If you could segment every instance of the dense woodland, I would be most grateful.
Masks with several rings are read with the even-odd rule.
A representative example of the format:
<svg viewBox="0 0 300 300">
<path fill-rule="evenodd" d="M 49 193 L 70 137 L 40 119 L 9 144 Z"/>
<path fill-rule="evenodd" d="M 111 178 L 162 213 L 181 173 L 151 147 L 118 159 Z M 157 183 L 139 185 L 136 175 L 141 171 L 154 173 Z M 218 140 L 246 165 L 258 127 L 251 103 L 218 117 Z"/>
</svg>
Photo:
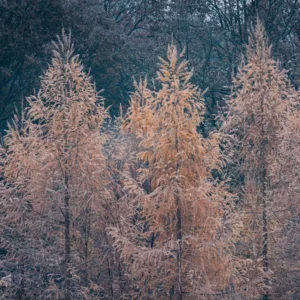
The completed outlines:
<svg viewBox="0 0 300 300">
<path fill-rule="evenodd" d="M 182 300 L 204 299 L 249 300 L 300 299 L 300 137 L 300 95 L 298 91 L 300 76 L 300 3 L 296 0 L 249 1 L 245 0 L 154 1 L 148 0 L 88 0 L 0 0 L 0 123 L 2 134 L 0 160 L 0 299 L 159 299 Z"/>
</svg>

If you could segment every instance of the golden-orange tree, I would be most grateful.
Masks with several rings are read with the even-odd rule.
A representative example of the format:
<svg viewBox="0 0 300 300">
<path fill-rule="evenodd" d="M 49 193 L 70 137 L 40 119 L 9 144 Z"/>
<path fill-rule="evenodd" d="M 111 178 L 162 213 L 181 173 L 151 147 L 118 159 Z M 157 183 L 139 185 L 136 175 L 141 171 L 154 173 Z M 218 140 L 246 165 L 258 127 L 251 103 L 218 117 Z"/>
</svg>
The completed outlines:
<svg viewBox="0 0 300 300">
<path fill-rule="evenodd" d="M 16 191 L 14 198 L 22 199 L 23 203 L 30 203 L 32 214 L 41 214 L 45 223 L 52 223 L 44 238 L 54 241 L 55 245 L 52 250 L 63 254 L 61 275 L 63 279 L 63 292 L 58 286 L 54 285 L 55 297 L 67 299 L 73 299 L 85 292 L 84 287 L 94 282 L 92 276 L 96 277 L 99 249 L 93 246 L 97 239 L 93 239 L 95 232 L 95 227 L 99 226 L 100 218 L 103 206 L 110 193 L 107 187 L 109 180 L 103 148 L 106 138 L 105 134 L 100 132 L 107 115 L 103 102 L 89 76 L 84 72 L 78 56 L 74 54 L 70 36 L 63 34 L 54 45 L 52 62 L 41 79 L 41 87 L 37 95 L 27 98 L 28 104 L 21 126 L 11 126 L 5 138 L 5 145 L 6 149 L 3 175 L 8 185 L 14 187 Z M 83 283 L 79 289 L 75 283 L 79 281 Z"/>
<path fill-rule="evenodd" d="M 291 86 L 285 71 L 280 71 L 278 65 L 271 57 L 271 47 L 269 47 L 263 26 L 258 19 L 255 31 L 250 36 L 247 48 L 246 63 L 242 65 L 237 76 L 234 80 L 233 90 L 229 100 L 229 108 L 227 118 L 224 124 L 224 130 L 231 135 L 232 141 L 230 145 L 233 156 L 239 170 L 244 176 L 244 182 L 240 186 L 242 194 L 241 200 L 244 228 L 241 234 L 242 238 L 237 248 L 249 262 L 249 266 L 245 272 L 245 282 L 247 286 L 249 297 L 258 297 L 261 293 L 267 298 L 269 293 L 271 281 L 269 281 L 272 251 L 272 221 L 274 217 L 271 212 L 273 205 L 272 193 L 273 183 L 270 176 L 271 166 L 271 161 L 275 159 L 278 145 L 278 133 L 282 126 L 289 104 L 295 96 L 295 92 Z"/>
<path fill-rule="evenodd" d="M 130 162 L 124 177 L 126 194 L 121 204 L 127 211 L 121 228 L 112 228 L 111 232 L 115 239 L 115 244 L 127 264 L 131 274 L 138 284 L 140 295 L 146 299 L 207 299 L 215 293 L 226 293 L 233 280 L 229 242 L 225 240 L 224 219 L 226 207 L 231 207 L 231 198 L 224 186 L 211 173 L 220 171 L 222 163 L 218 142 L 219 136 L 216 132 L 205 138 L 196 130 L 203 120 L 204 106 L 203 93 L 190 82 L 193 72 L 188 69 L 188 62 L 184 60 L 180 62 L 175 45 L 169 45 L 167 60 L 161 59 L 160 70 L 157 77 L 160 88 L 156 91 L 149 89 L 146 81 L 136 84 L 137 89 L 131 98 L 131 105 L 124 123 L 125 130 L 140 141 L 137 153 L 138 160 L 133 167 Z"/>
<path fill-rule="evenodd" d="M 274 237 L 273 266 L 274 275 L 273 278 L 274 285 L 273 294 L 274 299 L 294 299 L 298 298 L 300 294 L 299 281 L 300 266 L 299 262 L 300 260 L 299 245 L 300 241 L 299 234 L 300 224 L 299 220 L 300 212 L 300 206 L 299 171 L 300 163 L 299 159 L 300 141 L 300 119 L 298 103 L 294 102 L 286 117 L 286 119 L 278 135 L 280 141 L 276 157 L 270 161 L 271 165 L 271 175 L 274 182 L 274 187 L 272 192 L 273 200 L 273 204 L 271 212 L 273 217 L 273 233 Z"/>
</svg>

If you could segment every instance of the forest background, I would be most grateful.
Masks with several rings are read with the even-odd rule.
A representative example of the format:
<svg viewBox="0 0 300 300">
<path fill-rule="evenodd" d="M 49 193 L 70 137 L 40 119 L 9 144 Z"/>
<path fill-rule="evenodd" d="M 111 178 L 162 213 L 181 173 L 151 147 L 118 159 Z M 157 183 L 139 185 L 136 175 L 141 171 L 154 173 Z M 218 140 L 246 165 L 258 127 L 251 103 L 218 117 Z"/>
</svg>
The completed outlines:
<svg viewBox="0 0 300 300">
<path fill-rule="evenodd" d="M 87 1 L 77 0 L 8 0 L 0 0 L 0 129 L 6 128 L 6 123 L 12 115 L 15 106 L 20 107 L 23 98 L 32 94 L 33 90 L 39 88 L 39 77 L 47 67 L 51 56 L 51 43 L 63 28 L 72 30 L 73 41 L 86 69 L 90 71 L 98 88 L 104 90 L 102 95 L 106 98 L 105 106 L 111 106 L 110 111 L 112 115 L 118 114 L 120 103 L 126 109 L 129 99 L 129 93 L 133 91 L 133 79 L 147 74 L 152 78 L 156 71 L 158 56 L 164 57 L 166 47 L 173 40 L 180 50 L 186 48 L 185 57 L 194 69 L 193 82 L 203 90 L 208 88 L 205 98 L 208 114 L 208 126 L 214 125 L 211 115 L 216 113 L 218 105 L 223 105 L 225 96 L 229 94 L 232 81 L 232 75 L 236 74 L 247 43 L 251 25 L 258 17 L 262 20 L 272 47 L 272 56 L 281 62 L 283 68 L 289 71 L 289 76 L 295 86 L 299 86 L 300 70 L 299 48 L 300 44 L 300 5 L 298 0 L 221 0 L 183 0 L 179 1 L 159 0 L 91 0 Z"/>
</svg>

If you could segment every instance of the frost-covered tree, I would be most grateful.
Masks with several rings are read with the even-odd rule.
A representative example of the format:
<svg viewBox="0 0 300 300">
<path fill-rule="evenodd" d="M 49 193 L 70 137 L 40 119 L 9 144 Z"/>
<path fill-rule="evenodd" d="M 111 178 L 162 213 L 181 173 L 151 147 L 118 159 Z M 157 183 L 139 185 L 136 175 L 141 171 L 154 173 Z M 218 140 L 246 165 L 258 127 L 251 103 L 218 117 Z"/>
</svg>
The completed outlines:
<svg viewBox="0 0 300 300">
<path fill-rule="evenodd" d="M 249 266 L 246 271 L 245 278 L 249 291 L 249 297 L 257 297 L 260 293 L 268 297 L 271 282 L 268 279 L 272 268 L 270 235 L 272 235 L 271 222 L 273 218 L 271 211 L 273 204 L 271 193 L 273 185 L 270 175 L 270 161 L 275 159 L 278 145 L 278 132 L 282 126 L 289 103 L 296 96 L 290 84 L 285 71 L 280 71 L 278 65 L 271 57 L 271 48 L 268 44 L 264 28 L 261 23 L 257 21 L 256 29 L 249 39 L 249 43 L 247 47 L 246 63 L 241 66 L 238 76 L 234 80 L 233 90 L 229 102 L 229 110 L 224 126 L 225 131 L 231 134 L 232 139 L 231 148 L 231 154 L 236 163 L 237 167 L 244 177 L 244 182 L 240 185 L 242 194 L 241 198 L 244 228 L 241 234 L 242 238 L 237 248 L 249 262 Z"/>
<path fill-rule="evenodd" d="M 0 221 L 1 229 L 1 244 L 7 253 L 1 269 L 4 275 L 11 278 L 11 284 L 5 287 L 4 297 L 11 298 L 39 297 L 40 293 L 34 287 L 43 285 L 41 279 L 32 270 L 36 268 L 40 268 L 40 274 L 43 274 L 45 270 L 45 263 L 49 262 L 44 258 L 44 254 L 38 250 L 43 247 L 43 243 L 35 238 L 36 233 L 43 235 L 49 228 L 48 226 L 43 226 L 43 220 L 38 220 L 37 216 L 33 213 L 31 199 L 28 195 L 26 188 L 31 176 L 28 171 L 36 166 L 35 155 L 31 146 L 36 142 L 35 135 L 27 135 L 24 116 L 24 112 L 20 117 L 16 115 L 5 139 L 7 143 L 1 147 L 1 198 L 0 205 L 1 217 Z M 53 255 L 52 260 L 58 259 L 56 255 Z M 12 272 L 14 266 L 16 272 Z"/>
<path fill-rule="evenodd" d="M 189 70 L 187 60 L 179 61 L 176 47 L 172 44 L 168 49 L 168 60 L 161 59 L 157 80 L 160 85 L 159 91 L 148 89 L 146 81 L 136 84 L 137 91 L 131 96 L 131 105 L 124 124 L 125 130 L 136 137 L 140 142 L 137 151 L 138 162 L 128 164 L 128 172 L 124 175 L 126 195 L 122 205 L 126 208 L 129 219 L 124 218 L 122 227 L 111 230 L 115 243 L 137 284 L 142 297 L 157 299 L 206 299 L 218 292 L 227 292 L 233 280 L 233 273 L 231 268 L 230 241 L 225 239 L 224 219 L 226 210 L 231 206 L 231 196 L 212 174 L 218 172 L 222 164 L 218 141 L 220 136 L 216 133 L 205 138 L 196 131 L 203 120 L 204 106 L 203 93 L 190 82 L 193 72 Z"/>
<path fill-rule="evenodd" d="M 57 270 L 63 280 L 63 294 L 58 285 L 52 285 L 53 298 L 73 299 L 79 297 L 77 293 L 91 292 L 90 288 L 84 291 L 84 287 L 92 285 L 93 294 L 97 296 L 97 284 L 92 280 L 98 276 L 98 270 L 100 251 L 100 243 L 97 239 L 101 227 L 103 216 L 102 210 L 111 194 L 108 188 L 109 178 L 103 147 L 107 136 L 101 132 L 104 121 L 108 116 L 103 104 L 103 99 L 99 95 L 89 77 L 84 71 L 78 56 L 74 55 L 70 37 L 64 33 L 54 45 L 52 62 L 41 79 L 41 87 L 37 95 L 27 98 L 28 104 L 21 126 L 11 126 L 5 138 L 5 145 L 6 149 L 3 175 L 8 186 L 12 186 L 16 190 L 14 197 L 23 201 L 23 205 L 30 206 L 33 215 L 41 215 L 44 223 L 50 223 L 49 230 L 44 233 L 43 239 L 55 244 L 52 250 L 56 255 L 54 264 L 63 266 L 63 271 Z M 79 290 L 75 284 L 79 279 L 82 284 Z"/>
<path fill-rule="evenodd" d="M 277 135 L 280 141 L 276 158 L 271 160 L 272 165 L 271 174 L 274 182 L 273 197 L 274 202 L 271 213 L 273 217 L 274 231 L 274 244 L 275 248 L 273 254 L 274 287 L 273 296 L 277 299 L 295 299 L 300 297 L 299 281 L 300 267 L 299 261 L 300 261 L 299 245 L 300 239 L 299 235 L 300 225 L 300 192 L 299 185 L 300 175 L 299 171 L 300 165 L 299 155 L 300 147 L 300 123 L 299 108 L 296 101 L 296 106 L 288 112 L 286 123 Z"/>
</svg>

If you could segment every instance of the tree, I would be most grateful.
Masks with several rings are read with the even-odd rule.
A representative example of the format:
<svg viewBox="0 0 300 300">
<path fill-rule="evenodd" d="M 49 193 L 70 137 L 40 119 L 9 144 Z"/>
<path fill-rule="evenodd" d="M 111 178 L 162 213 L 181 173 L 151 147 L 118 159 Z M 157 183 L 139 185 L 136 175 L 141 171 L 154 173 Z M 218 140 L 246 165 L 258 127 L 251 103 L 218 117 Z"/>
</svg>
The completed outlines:
<svg viewBox="0 0 300 300">
<path fill-rule="evenodd" d="M 6 142 L 1 149 L 1 176 L 2 180 L 1 189 L 1 228 L 2 244 L 6 253 L 6 258 L 1 270 L 7 277 L 13 278 L 11 285 L 6 287 L 4 295 L 8 298 L 24 299 L 27 297 L 39 297 L 41 293 L 35 288 L 42 285 L 39 275 L 45 275 L 45 266 L 49 261 L 47 255 L 45 260 L 43 251 L 38 250 L 45 245 L 40 239 L 36 238 L 37 234 L 41 236 L 50 228 L 47 226 L 43 226 L 43 220 L 39 219 L 32 209 L 32 203 L 26 188 L 30 178 L 27 170 L 34 169 L 37 165 L 35 160 L 36 156 L 32 150 L 36 143 L 35 135 L 31 132 L 30 136 L 26 134 L 24 114 L 20 117 L 16 115 L 5 139 Z M 57 257 L 54 253 L 51 258 L 55 261 Z M 34 270 L 39 268 L 38 275 Z M 48 240 L 53 242 L 49 236 Z"/>
<path fill-rule="evenodd" d="M 218 142 L 219 136 L 216 132 L 206 139 L 197 132 L 197 128 L 203 120 L 204 107 L 203 94 L 198 88 L 190 83 L 193 72 L 188 70 L 186 59 L 179 64 L 176 47 L 172 44 L 168 49 L 168 60 L 161 59 L 161 67 L 157 79 L 161 87 L 157 92 L 147 88 L 146 81 L 137 85 L 137 91 L 132 95 L 130 109 L 125 122 L 125 129 L 140 140 L 138 155 L 140 165 L 132 170 L 129 164 L 125 184 L 126 194 L 124 207 L 128 207 L 129 221 L 123 223 L 121 228 L 111 230 L 122 257 L 129 266 L 132 275 L 138 282 L 139 290 L 144 297 L 150 298 L 191 299 L 204 299 L 217 292 L 226 292 L 233 280 L 233 273 L 231 269 L 230 242 L 226 243 L 223 219 L 226 210 L 231 204 L 231 197 L 223 185 L 211 174 L 219 172 L 222 164 Z"/>
<path fill-rule="evenodd" d="M 47 62 L 49 58 L 48 46 L 53 38 L 61 31 L 61 22 L 66 16 L 62 6 L 62 1 L 58 0 L 47 0 L 43 1 L 37 0 L 25 0 L 21 3 L 15 0 L 9 1 L 2 0 L 0 3 L 0 27 L 1 29 L 0 38 L 0 124 L 1 130 L 7 129 L 6 124 L 9 119 L 13 116 L 14 106 L 20 107 L 22 97 L 30 95 L 32 88 L 38 86 L 39 77 L 42 73 L 43 68 L 47 67 Z"/>
<path fill-rule="evenodd" d="M 108 116 L 103 104 L 103 99 L 96 90 L 89 77 L 84 72 L 78 56 L 73 54 L 73 47 L 70 37 L 63 32 L 62 36 L 54 46 L 52 62 L 48 69 L 42 77 L 41 88 L 37 94 L 27 99 L 28 105 L 21 128 L 17 126 L 11 126 L 5 138 L 5 144 L 7 148 L 4 171 L 4 177 L 8 185 L 14 186 L 18 191 L 15 196 L 32 207 L 32 215 L 40 214 L 48 222 L 52 223 L 52 229 L 46 233 L 47 239 L 55 241 L 57 249 L 51 249 L 60 253 L 63 245 L 63 273 L 64 299 L 70 299 L 75 297 L 76 293 L 84 292 L 73 285 L 78 275 L 83 287 L 92 283 L 97 284 L 88 274 L 94 275 L 98 262 L 99 251 L 93 245 L 100 242 L 96 239 L 92 239 L 97 231 L 90 232 L 96 225 L 97 229 L 102 224 L 101 219 L 103 208 L 110 194 L 108 187 L 110 181 L 103 150 L 103 146 L 106 140 L 106 135 L 101 130 L 105 120 Z"/>
<path fill-rule="evenodd" d="M 274 182 L 273 197 L 274 202 L 272 211 L 274 232 L 274 246 L 276 247 L 273 254 L 274 276 L 273 275 L 274 287 L 273 296 L 277 299 L 294 299 L 298 298 L 300 294 L 299 285 L 299 274 L 300 270 L 299 261 L 299 229 L 300 225 L 299 216 L 299 154 L 299 134 L 300 124 L 298 103 L 294 102 L 286 117 L 287 117 L 277 137 L 280 141 L 276 157 L 271 162 L 271 175 Z"/>
<path fill-rule="evenodd" d="M 286 111 L 288 107 L 288 103 L 295 95 L 294 91 L 290 84 L 285 71 L 280 71 L 278 65 L 271 57 L 271 49 L 267 44 L 267 40 L 263 26 L 258 19 L 255 32 L 251 35 L 247 49 L 246 64 L 241 67 L 238 75 L 234 82 L 233 91 L 230 98 L 227 118 L 223 126 L 224 130 L 229 133 L 233 139 L 231 149 L 237 165 L 244 178 L 244 183 L 240 186 L 242 193 L 241 201 L 243 206 L 244 224 L 243 239 L 239 248 L 244 255 L 252 261 L 252 265 L 247 272 L 249 293 L 255 296 L 256 292 L 261 293 L 268 297 L 270 285 L 269 279 L 271 264 L 270 257 L 271 253 L 270 244 L 271 224 L 272 216 L 269 212 L 273 205 L 273 200 L 269 193 L 273 188 L 273 183 L 270 177 L 271 165 L 270 161 L 275 160 L 278 143 L 278 133 L 282 126 Z M 259 283 L 259 278 L 263 278 L 263 282 Z"/>
</svg>

